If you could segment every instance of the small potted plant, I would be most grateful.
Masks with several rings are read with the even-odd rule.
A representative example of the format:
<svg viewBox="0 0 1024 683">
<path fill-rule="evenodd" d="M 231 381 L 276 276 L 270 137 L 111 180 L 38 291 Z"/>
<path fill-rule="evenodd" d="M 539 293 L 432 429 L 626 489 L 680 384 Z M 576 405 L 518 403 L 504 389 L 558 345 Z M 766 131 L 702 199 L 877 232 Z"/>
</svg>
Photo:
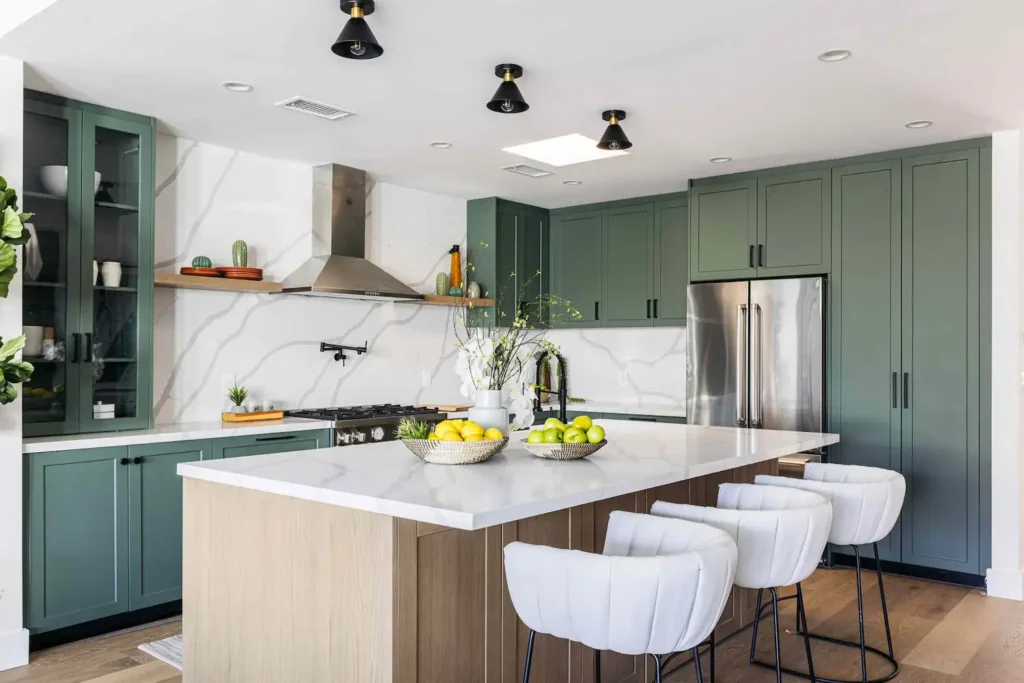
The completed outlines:
<svg viewBox="0 0 1024 683">
<path fill-rule="evenodd" d="M 232 403 L 231 412 L 237 414 L 247 412 L 243 404 L 248 396 L 248 390 L 242 386 L 234 385 L 228 392 L 227 396 Z"/>
</svg>

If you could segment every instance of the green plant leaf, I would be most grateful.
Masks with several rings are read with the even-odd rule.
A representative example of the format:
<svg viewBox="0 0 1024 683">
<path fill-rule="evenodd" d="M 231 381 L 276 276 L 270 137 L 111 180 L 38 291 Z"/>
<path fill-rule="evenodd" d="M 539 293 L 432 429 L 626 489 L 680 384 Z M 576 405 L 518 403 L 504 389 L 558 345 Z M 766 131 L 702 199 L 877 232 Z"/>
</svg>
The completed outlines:
<svg viewBox="0 0 1024 683">
<path fill-rule="evenodd" d="M 15 337 L 3 343 L 0 347 L 0 363 L 6 362 L 25 346 L 25 338 L 22 334 L 21 336 Z"/>
<path fill-rule="evenodd" d="M 0 271 L 1 271 L 15 265 L 16 261 L 16 253 L 12 246 L 5 242 L 0 244 Z"/>
<path fill-rule="evenodd" d="M 2 176 L 0 176 L 0 191 L 5 191 L 8 187 L 8 185 L 6 179 Z"/>
<path fill-rule="evenodd" d="M 15 385 L 5 381 L 0 386 L 0 405 L 5 405 L 14 401 L 17 397 L 17 389 Z"/>
<path fill-rule="evenodd" d="M 0 198 L 3 208 L 9 207 L 17 208 L 17 192 L 12 188 L 8 188 L 1 191 Z"/>
<path fill-rule="evenodd" d="M 16 238 L 21 235 L 23 228 L 19 213 L 11 206 L 7 206 L 4 210 L 2 226 L 0 226 L 0 236 L 5 239 L 12 238 Z"/>
<path fill-rule="evenodd" d="M 13 383 L 20 383 L 28 381 L 31 377 L 34 371 L 34 366 L 30 363 L 23 361 L 17 362 L 10 362 L 3 366 L 3 376 L 6 381 Z"/>
<path fill-rule="evenodd" d="M 21 236 L 17 238 L 11 238 L 3 240 L 8 244 L 15 246 L 22 246 L 26 244 L 30 241 L 31 237 L 30 233 L 27 229 L 23 229 Z"/>
</svg>

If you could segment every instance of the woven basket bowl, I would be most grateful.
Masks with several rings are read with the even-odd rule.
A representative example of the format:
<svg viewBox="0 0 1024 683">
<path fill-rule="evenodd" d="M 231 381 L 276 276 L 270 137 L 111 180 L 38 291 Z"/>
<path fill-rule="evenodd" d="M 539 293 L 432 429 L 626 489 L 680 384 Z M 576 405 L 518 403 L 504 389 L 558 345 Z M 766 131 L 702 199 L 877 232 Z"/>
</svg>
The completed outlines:
<svg viewBox="0 0 1024 683">
<path fill-rule="evenodd" d="M 403 439 L 402 443 L 414 454 L 422 460 L 431 464 L 459 465 L 472 464 L 484 462 L 505 448 L 509 440 L 507 437 L 500 440 L 492 440 L 469 442 L 448 442 L 435 440 L 417 439 Z"/>
<path fill-rule="evenodd" d="M 572 460 L 584 458 L 594 453 L 607 444 L 607 440 L 603 440 L 597 444 L 587 443 L 523 443 L 524 447 L 534 455 L 541 458 L 559 460 Z"/>
</svg>

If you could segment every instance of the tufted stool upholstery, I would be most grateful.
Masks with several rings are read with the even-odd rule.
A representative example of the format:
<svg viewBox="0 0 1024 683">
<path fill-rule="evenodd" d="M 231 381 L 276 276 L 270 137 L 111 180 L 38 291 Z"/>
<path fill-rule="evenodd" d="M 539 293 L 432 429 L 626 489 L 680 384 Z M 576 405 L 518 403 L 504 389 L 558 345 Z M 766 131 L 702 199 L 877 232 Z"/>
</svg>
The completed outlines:
<svg viewBox="0 0 1024 683">
<path fill-rule="evenodd" d="M 710 634 L 720 618 L 732 588 L 737 560 L 736 545 L 727 533 L 705 525 L 626 512 L 611 513 L 603 555 L 514 542 L 504 548 L 506 581 L 515 611 L 530 630 L 523 683 L 528 682 L 535 632 L 539 632 L 582 643 L 596 651 L 609 650 L 624 654 L 650 654 L 657 663 L 656 681 L 661 681 L 662 655 L 697 648 Z M 699 682 L 702 678 L 699 659 L 695 657 Z M 598 673 L 600 660 L 595 656 Z"/>
<path fill-rule="evenodd" d="M 756 476 L 755 483 L 773 488 L 782 487 L 818 493 L 831 501 L 833 508 L 833 519 L 829 539 L 832 544 L 854 546 L 857 586 L 860 639 L 858 643 L 809 633 L 812 638 L 860 648 L 862 676 L 859 683 L 878 683 L 889 680 L 899 673 L 899 665 L 895 660 L 877 544 L 891 532 L 899 517 L 905 497 L 906 483 L 902 475 L 894 471 L 878 468 L 835 464 L 809 463 L 805 467 L 804 479 L 762 475 Z M 862 590 L 860 546 L 868 544 L 873 546 L 887 640 L 888 654 L 866 645 L 864 633 L 863 596 Z M 867 677 L 866 655 L 869 650 L 888 660 L 893 670 L 889 675 L 871 682 Z M 797 630 L 806 632 L 806 619 L 802 623 L 798 613 Z M 827 682 L 834 679 L 818 679 Z"/>
<path fill-rule="evenodd" d="M 776 660 L 774 667 L 778 680 L 782 681 L 778 616 L 778 587 L 796 584 L 798 588 L 798 613 L 804 612 L 800 584 L 814 572 L 827 542 L 832 520 L 832 508 L 827 499 L 814 493 L 788 488 L 742 484 L 724 484 L 719 487 L 718 504 L 715 508 L 656 502 L 652 508 L 652 514 L 699 522 L 724 530 L 735 540 L 738 547 L 738 563 L 735 585 L 758 590 L 758 616 L 760 616 L 764 588 L 770 591 L 774 612 Z M 809 640 L 805 638 L 809 674 L 814 681 L 814 672 Z M 751 655 L 752 662 L 759 620 L 754 625 Z"/>
</svg>

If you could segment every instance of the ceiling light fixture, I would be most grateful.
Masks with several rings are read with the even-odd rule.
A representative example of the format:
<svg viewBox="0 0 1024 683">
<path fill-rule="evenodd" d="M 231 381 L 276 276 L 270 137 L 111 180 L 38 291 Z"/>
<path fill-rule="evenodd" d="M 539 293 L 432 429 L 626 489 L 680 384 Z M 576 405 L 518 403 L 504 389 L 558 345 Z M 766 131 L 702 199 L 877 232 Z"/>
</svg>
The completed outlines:
<svg viewBox="0 0 1024 683">
<path fill-rule="evenodd" d="M 576 180 L 565 180 L 564 182 L 563 180 L 563 185 L 575 186 L 583 184 L 582 183 L 582 181 Z"/>
<path fill-rule="evenodd" d="M 818 55 L 818 60 L 824 62 L 837 62 L 845 60 L 852 56 L 852 51 L 845 49 L 830 49 Z"/>
<path fill-rule="evenodd" d="M 523 97 L 514 80 L 523 76 L 523 68 L 515 64 L 500 64 L 495 67 L 495 75 L 503 81 L 491 99 L 486 105 L 491 111 L 508 114 L 525 112 L 530 108 Z"/>
<path fill-rule="evenodd" d="M 222 83 L 222 87 L 233 92 L 244 93 L 253 91 L 253 86 L 250 84 L 238 81 L 227 81 Z"/>
<path fill-rule="evenodd" d="M 626 119 L 626 112 L 622 110 L 608 110 L 602 113 L 603 120 L 610 122 L 601 139 L 596 145 L 598 149 L 613 151 L 621 151 L 631 148 L 632 144 L 627 137 L 619 124 L 620 121 Z"/>
<path fill-rule="evenodd" d="M 340 4 L 341 10 L 351 16 L 331 49 L 337 55 L 344 58 L 358 60 L 368 60 L 382 56 L 384 50 L 375 37 L 364 17 L 373 13 L 375 8 L 374 0 L 342 0 Z"/>
<path fill-rule="evenodd" d="M 435 149 L 449 149 L 452 147 L 452 143 L 448 142 L 430 142 L 430 146 Z"/>
<path fill-rule="evenodd" d="M 718 157 L 714 157 L 708 160 L 712 163 L 718 163 L 718 164 L 731 162 L 732 158 L 731 157 L 723 156 Z"/>
<path fill-rule="evenodd" d="M 909 129 L 917 129 L 926 128 L 934 124 L 929 120 L 915 120 L 907 123 L 905 127 Z"/>
</svg>

